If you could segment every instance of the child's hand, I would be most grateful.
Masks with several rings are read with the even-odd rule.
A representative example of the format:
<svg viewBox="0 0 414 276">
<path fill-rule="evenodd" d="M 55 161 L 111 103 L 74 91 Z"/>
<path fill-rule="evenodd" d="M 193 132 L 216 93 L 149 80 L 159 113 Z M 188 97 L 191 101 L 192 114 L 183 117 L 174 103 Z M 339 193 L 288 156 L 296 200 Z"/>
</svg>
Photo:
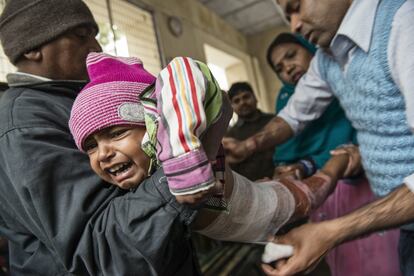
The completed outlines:
<svg viewBox="0 0 414 276">
<path fill-rule="evenodd" d="M 199 192 L 194 194 L 184 195 L 177 195 L 175 196 L 177 201 L 181 204 L 195 205 L 195 206 L 200 204 L 208 200 L 210 196 L 215 195 L 219 195 L 223 194 L 223 185 L 220 181 L 216 180 L 215 185 L 207 190 Z"/>
<path fill-rule="evenodd" d="M 209 196 L 213 194 L 214 189 L 212 188 L 211 188 L 208 190 L 199 192 L 194 194 L 184 195 L 176 195 L 176 199 L 180 204 L 197 205 L 198 205 L 206 201 L 209 197 Z"/>
</svg>

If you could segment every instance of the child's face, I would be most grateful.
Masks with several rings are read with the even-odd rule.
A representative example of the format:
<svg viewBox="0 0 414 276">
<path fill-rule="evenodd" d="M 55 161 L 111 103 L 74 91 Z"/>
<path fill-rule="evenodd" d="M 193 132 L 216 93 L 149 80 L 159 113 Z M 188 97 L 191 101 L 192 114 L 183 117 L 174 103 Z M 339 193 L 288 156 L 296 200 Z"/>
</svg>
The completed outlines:
<svg viewBox="0 0 414 276">
<path fill-rule="evenodd" d="M 118 186 L 124 189 L 129 189 L 137 186 L 148 176 L 148 172 L 150 161 L 148 156 L 141 150 L 141 142 L 146 131 L 145 127 L 131 126 L 116 126 L 109 127 L 89 136 L 85 141 L 84 146 L 90 159 L 90 163 L 93 170 L 103 179 L 108 182 Z"/>
</svg>

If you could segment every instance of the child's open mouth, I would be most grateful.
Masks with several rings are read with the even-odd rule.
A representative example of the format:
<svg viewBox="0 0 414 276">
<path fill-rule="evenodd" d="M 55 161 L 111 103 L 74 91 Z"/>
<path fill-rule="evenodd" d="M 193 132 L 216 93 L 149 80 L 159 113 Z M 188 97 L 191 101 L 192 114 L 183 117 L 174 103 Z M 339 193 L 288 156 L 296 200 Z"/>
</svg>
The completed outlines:
<svg viewBox="0 0 414 276">
<path fill-rule="evenodd" d="M 131 168 L 132 164 L 131 162 L 127 162 L 119 164 L 118 164 L 110 168 L 106 169 L 105 170 L 110 174 L 117 176 L 125 172 L 130 168 Z"/>
</svg>

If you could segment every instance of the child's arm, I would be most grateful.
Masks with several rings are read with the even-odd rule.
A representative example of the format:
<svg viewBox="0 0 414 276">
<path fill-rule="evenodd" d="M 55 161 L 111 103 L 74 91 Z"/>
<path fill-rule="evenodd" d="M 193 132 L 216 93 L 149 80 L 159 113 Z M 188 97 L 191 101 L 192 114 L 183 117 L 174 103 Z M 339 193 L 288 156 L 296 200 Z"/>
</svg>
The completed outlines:
<svg viewBox="0 0 414 276">
<path fill-rule="evenodd" d="M 292 178 L 286 178 L 278 180 L 291 191 L 296 203 L 295 212 L 291 220 L 293 221 L 297 219 L 305 217 L 309 215 L 310 211 L 318 208 L 335 188 L 338 180 L 344 176 L 349 160 L 349 154 L 342 154 L 340 155 L 332 156 L 324 166 L 322 169 L 312 176 L 303 180 L 296 180 Z"/>
<path fill-rule="evenodd" d="M 164 70 L 159 74 L 156 85 L 157 111 L 159 117 L 157 137 L 157 156 L 162 165 L 167 178 L 171 192 L 175 195 L 193 195 L 199 192 L 210 190 L 214 185 L 215 181 L 213 171 L 208 159 L 215 159 L 215 156 L 208 156 L 203 148 L 200 138 L 205 134 L 208 127 L 219 119 L 222 113 L 222 93 L 206 65 L 184 57 L 180 57 L 172 60 Z M 218 142 L 223 138 L 219 137 Z"/>
<path fill-rule="evenodd" d="M 254 182 L 232 171 L 230 168 L 226 167 L 225 174 L 225 197 L 229 206 L 227 212 L 219 212 L 203 209 L 199 212 L 193 225 L 193 229 L 213 239 L 243 242 L 252 242 L 265 241 L 269 235 L 275 234 L 278 229 L 290 220 L 295 208 L 295 203 L 294 198 L 289 190 L 281 184 L 275 181 L 263 182 Z"/>
<path fill-rule="evenodd" d="M 320 172 L 302 181 L 298 181 L 291 179 L 286 179 L 279 181 L 259 182 L 253 182 L 233 172 L 226 168 L 226 192 L 225 196 L 230 206 L 228 212 L 215 212 L 208 210 L 201 210 L 198 215 L 193 225 L 193 229 L 207 236 L 215 239 L 246 242 L 266 241 L 268 236 L 276 233 L 284 224 L 309 215 L 310 211 L 320 206 L 320 205 L 334 188 L 337 180 L 343 176 L 348 162 L 348 155 L 339 155 L 331 158 Z"/>
</svg>

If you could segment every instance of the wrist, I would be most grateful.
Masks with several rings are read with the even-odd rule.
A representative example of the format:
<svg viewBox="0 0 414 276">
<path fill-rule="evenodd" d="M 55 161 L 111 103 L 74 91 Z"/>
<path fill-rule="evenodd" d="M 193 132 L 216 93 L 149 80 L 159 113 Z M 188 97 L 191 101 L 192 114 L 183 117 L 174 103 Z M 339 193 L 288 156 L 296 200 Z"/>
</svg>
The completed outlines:
<svg viewBox="0 0 414 276">
<path fill-rule="evenodd" d="M 339 219 L 335 219 L 333 220 L 329 220 L 321 222 L 322 225 L 324 229 L 325 230 L 321 231 L 327 240 L 329 244 L 329 249 L 333 248 L 344 242 L 347 238 L 347 233 L 345 229 L 340 227 L 340 223 Z"/>
<path fill-rule="evenodd" d="M 326 230 L 327 236 L 331 243 L 333 247 L 337 246 L 347 241 L 353 237 L 353 226 L 349 225 L 353 224 L 348 221 L 347 222 L 347 217 L 340 217 L 335 219 L 325 221 L 326 225 L 325 226 L 327 230 L 327 232 Z"/>
<path fill-rule="evenodd" d="M 299 164 L 304 176 L 304 177 L 308 177 L 312 175 L 316 172 L 316 167 L 314 163 L 309 159 L 302 159 L 297 162 Z"/>
<path fill-rule="evenodd" d="M 322 173 L 329 176 L 332 180 L 336 182 L 339 179 L 343 178 L 349 162 L 349 154 L 347 153 L 340 153 L 342 154 L 335 155 L 331 157 L 321 170 Z"/>
</svg>

